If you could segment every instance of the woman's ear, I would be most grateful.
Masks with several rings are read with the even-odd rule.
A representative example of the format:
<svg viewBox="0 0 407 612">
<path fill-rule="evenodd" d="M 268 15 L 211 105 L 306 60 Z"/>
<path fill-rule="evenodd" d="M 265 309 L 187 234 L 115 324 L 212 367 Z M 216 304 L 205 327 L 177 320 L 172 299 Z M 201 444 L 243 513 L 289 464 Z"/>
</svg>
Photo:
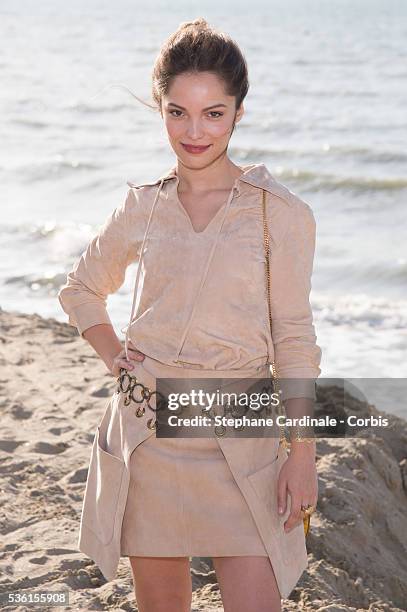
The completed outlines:
<svg viewBox="0 0 407 612">
<path fill-rule="evenodd" d="M 236 112 L 235 119 L 235 123 L 237 123 L 242 117 L 244 113 L 245 108 L 244 110 L 243 102 L 242 102 L 239 108 Z"/>
</svg>

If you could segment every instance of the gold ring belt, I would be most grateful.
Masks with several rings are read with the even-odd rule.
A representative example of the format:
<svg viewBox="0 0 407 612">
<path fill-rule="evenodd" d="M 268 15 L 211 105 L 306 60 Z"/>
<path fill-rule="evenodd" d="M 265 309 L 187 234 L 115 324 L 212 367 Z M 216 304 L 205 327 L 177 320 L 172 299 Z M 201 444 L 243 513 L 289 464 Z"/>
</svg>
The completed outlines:
<svg viewBox="0 0 407 612">
<path fill-rule="evenodd" d="M 165 396 L 158 391 L 154 391 L 142 383 L 136 376 L 132 376 L 125 368 L 120 368 L 120 374 L 117 380 L 117 385 L 116 392 L 125 394 L 124 405 L 128 406 L 133 402 L 138 405 L 135 413 L 136 417 L 142 417 L 145 413 L 145 405 L 154 413 L 160 410 L 167 408 L 167 402 Z M 241 409 L 232 402 L 223 407 L 223 411 L 223 417 L 229 414 L 234 418 L 244 415 L 238 413 Z M 224 436 L 226 432 L 226 425 L 215 425 L 214 432 L 216 436 Z M 202 414 L 213 420 L 215 415 L 212 409 L 208 410 L 202 407 Z M 157 425 L 157 419 L 150 418 L 147 423 L 148 429 L 156 429 Z M 153 408 L 150 401 L 154 395 L 156 396 L 157 408 Z M 234 425 L 233 429 L 240 431 L 246 426 L 242 425 Z"/>
</svg>

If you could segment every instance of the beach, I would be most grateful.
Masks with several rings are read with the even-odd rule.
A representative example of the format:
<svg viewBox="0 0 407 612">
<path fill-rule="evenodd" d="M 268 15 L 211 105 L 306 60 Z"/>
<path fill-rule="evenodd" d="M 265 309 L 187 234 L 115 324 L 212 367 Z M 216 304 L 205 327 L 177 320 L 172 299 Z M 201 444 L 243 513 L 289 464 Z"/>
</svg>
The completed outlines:
<svg viewBox="0 0 407 612">
<path fill-rule="evenodd" d="M 407 262 L 405 248 L 405 205 L 407 193 L 405 103 L 407 88 L 405 61 L 405 28 L 407 4 L 399 0 L 286 1 L 257 0 L 249 8 L 243 0 L 210 1 L 198 9 L 183 0 L 173 4 L 140 0 L 137 12 L 131 0 L 113 2 L 44 0 L 33 9 L 31 4 L 2 0 L 3 43 L 0 58 L 2 73 L 2 153 L 0 157 L 0 199 L 3 208 L 0 223 L 0 268 L 1 306 L 8 311 L 34 312 L 67 321 L 55 296 L 73 265 L 112 210 L 125 201 L 128 180 L 137 184 L 154 181 L 173 166 L 175 159 L 160 114 L 132 96 L 151 104 L 151 69 L 161 43 L 181 22 L 203 16 L 215 27 L 225 30 L 241 47 L 248 61 L 250 88 L 244 102 L 245 112 L 231 138 L 228 153 L 235 164 L 264 163 L 272 175 L 311 206 L 316 220 L 316 243 L 311 298 L 318 341 L 322 349 L 322 376 L 407 378 Z M 130 265 L 121 289 L 109 298 L 109 311 L 117 331 L 128 322 L 137 265 Z M 394 401 L 385 394 L 380 401 L 394 411 Z M 407 418 L 406 408 L 400 403 L 400 416 Z"/>
<path fill-rule="evenodd" d="M 108 398 L 117 383 L 93 350 L 72 326 L 52 318 L 0 310 L 0 396 L 1 416 L 0 463 L 0 524 L 2 539 L 0 550 L 0 598 L 11 592 L 69 591 L 69 605 L 60 610 L 136 611 L 131 572 L 127 557 L 121 559 L 115 581 L 107 582 L 94 562 L 76 549 L 81 507 L 93 437 Z M 385 412 L 390 424 L 381 437 L 322 438 L 317 440 L 317 466 L 319 481 L 319 498 L 307 543 L 309 566 L 283 606 L 284 611 L 386 611 L 403 612 L 407 598 L 407 540 L 406 519 L 407 485 L 407 421 Z M 192 558 L 193 610 L 222 610 L 220 595 L 211 559 Z M 368 407 L 355 400 L 351 407 L 360 417 L 381 416 L 380 407 Z M 329 389 L 325 400 L 331 404 L 339 403 L 340 393 Z M 25 611 L 27 607 L 2 604 L 0 609 Z M 43 611 L 57 609 L 44 606 Z"/>
<path fill-rule="evenodd" d="M 35 610 L 17 602 L 18 595 L 63 590 L 69 594 L 69 604 L 60 610 L 134 611 L 134 589 L 128 559 L 121 559 L 116 580 L 107 583 L 97 566 L 77 549 L 80 516 L 94 434 L 117 382 L 62 310 L 57 296 L 69 273 L 113 211 L 124 203 L 129 184 L 153 183 L 177 163 L 160 113 L 151 108 L 151 69 L 162 42 L 183 22 L 203 16 L 211 25 L 229 34 L 240 46 L 248 62 L 250 87 L 244 102 L 245 111 L 230 140 L 227 156 L 238 166 L 264 163 L 272 176 L 311 207 L 316 223 L 316 244 L 310 297 L 317 342 L 322 351 L 319 415 L 328 431 L 334 414 L 359 419 L 348 437 L 324 437 L 317 441 L 318 503 L 307 541 L 309 566 L 283 606 L 283 611 L 399 612 L 407 610 L 407 263 L 405 246 L 407 185 L 405 28 L 407 4 L 401 0 L 266 1 L 218 0 L 195 6 L 185 0 L 175 3 L 120 0 L 116 2 L 44 0 L 36 4 L 3 0 L 0 9 L 2 28 L 1 67 L 0 240 L 0 610 Z M 219 588 L 210 558 L 192 558 L 193 610 L 222 610 Z M 128 324 L 137 269 L 135 261 L 127 267 L 123 285 L 107 299 L 108 312 L 120 342 L 124 341 L 123 327 Z M 344 398 L 333 381 L 360 389 L 359 399 Z M 264 240 L 259 211 L 259 245 Z M 260 286 L 258 300 L 264 300 L 264 286 Z M 4 603 L 11 592 L 15 602 Z"/>
</svg>

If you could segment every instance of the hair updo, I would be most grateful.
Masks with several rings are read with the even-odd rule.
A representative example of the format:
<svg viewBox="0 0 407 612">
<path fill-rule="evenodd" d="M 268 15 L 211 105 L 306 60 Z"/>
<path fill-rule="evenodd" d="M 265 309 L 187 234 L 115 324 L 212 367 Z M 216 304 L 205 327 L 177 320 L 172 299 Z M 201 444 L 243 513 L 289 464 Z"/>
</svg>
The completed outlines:
<svg viewBox="0 0 407 612">
<path fill-rule="evenodd" d="M 249 87 L 247 63 L 236 42 L 226 34 L 215 29 L 208 25 L 207 21 L 202 17 L 195 20 L 181 23 L 176 31 L 165 41 L 155 61 L 152 74 L 152 97 L 161 113 L 162 97 L 167 94 L 174 78 L 183 73 L 188 73 L 208 71 L 215 74 L 224 82 L 226 94 L 235 97 L 235 106 L 237 110 L 247 94 Z"/>
</svg>

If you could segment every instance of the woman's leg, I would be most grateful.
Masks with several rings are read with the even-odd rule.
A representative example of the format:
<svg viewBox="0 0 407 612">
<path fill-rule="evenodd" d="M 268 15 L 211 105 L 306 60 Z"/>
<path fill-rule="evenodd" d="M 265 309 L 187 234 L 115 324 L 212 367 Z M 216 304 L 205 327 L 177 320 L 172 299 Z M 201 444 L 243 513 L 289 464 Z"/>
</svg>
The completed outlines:
<svg viewBox="0 0 407 612">
<path fill-rule="evenodd" d="M 130 556 L 129 560 L 132 568 L 136 599 L 139 612 L 190 612 L 192 597 L 192 584 L 189 557 L 146 557 Z"/>
<path fill-rule="evenodd" d="M 213 557 L 213 563 L 219 585 L 225 612 L 281 612 L 281 598 L 272 566 L 268 557 L 256 556 L 247 556 L 243 557 Z"/>
</svg>

